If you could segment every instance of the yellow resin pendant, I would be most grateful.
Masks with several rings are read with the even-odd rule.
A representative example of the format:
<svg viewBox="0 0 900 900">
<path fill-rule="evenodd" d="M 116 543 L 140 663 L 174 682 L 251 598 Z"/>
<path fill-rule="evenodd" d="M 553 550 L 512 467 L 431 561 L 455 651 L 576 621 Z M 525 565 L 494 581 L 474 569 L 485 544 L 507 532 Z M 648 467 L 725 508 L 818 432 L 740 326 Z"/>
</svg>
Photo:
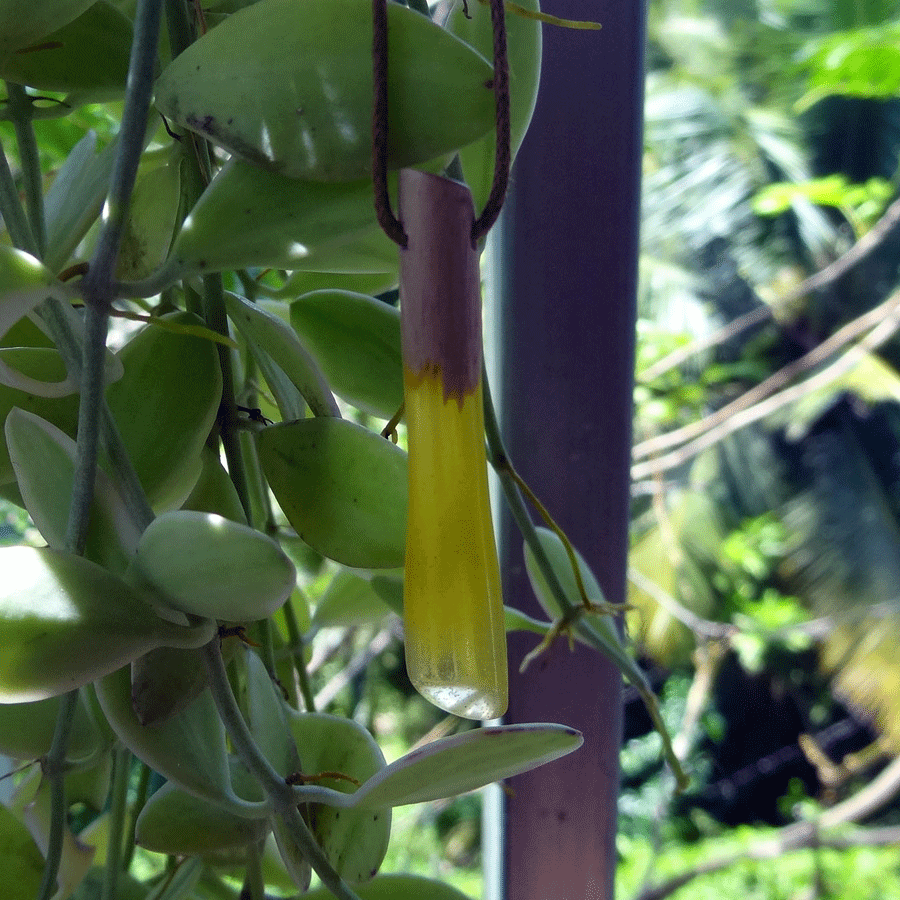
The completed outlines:
<svg viewBox="0 0 900 900">
<path fill-rule="evenodd" d="M 457 182 L 411 170 L 401 171 L 400 211 L 409 244 L 401 253 L 401 319 L 403 326 L 404 385 L 409 454 L 409 496 L 404 595 L 406 662 L 410 679 L 420 693 L 441 709 L 465 718 L 486 719 L 502 716 L 507 707 L 507 665 L 504 614 L 488 490 L 482 402 L 480 300 L 477 253 L 471 242 L 472 204 L 468 187 Z"/>
</svg>

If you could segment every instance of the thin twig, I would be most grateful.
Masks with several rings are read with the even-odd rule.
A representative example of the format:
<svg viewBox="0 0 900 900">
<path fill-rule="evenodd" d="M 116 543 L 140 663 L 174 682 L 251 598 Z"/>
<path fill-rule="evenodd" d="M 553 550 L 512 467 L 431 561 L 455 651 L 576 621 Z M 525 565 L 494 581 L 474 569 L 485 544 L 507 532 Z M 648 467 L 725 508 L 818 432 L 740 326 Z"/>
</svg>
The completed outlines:
<svg viewBox="0 0 900 900">
<path fill-rule="evenodd" d="M 735 431 L 752 423 L 828 384 L 858 363 L 865 355 L 888 341 L 900 327 L 900 292 L 895 292 L 887 301 L 845 326 L 809 353 L 785 367 L 723 408 L 702 420 L 636 446 L 634 452 L 637 458 L 650 455 L 658 444 L 669 446 L 680 441 L 660 440 L 677 434 L 683 440 L 696 439 L 663 456 L 642 461 L 632 467 L 632 480 L 639 480 L 680 465 Z M 791 380 L 821 363 L 867 330 L 870 331 L 832 364 L 794 387 L 784 388 Z"/>
<path fill-rule="evenodd" d="M 669 613 L 701 638 L 718 640 L 731 638 L 739 631 L 733 624 L 704 619 L 686 607 L 651 580 L 635 569 L 630 567 L 627 574 L 628 579 L 641 591 L 648 595 Z"/>
<path fill-rule="evenodd" d="M 703 351 L 735 337 L 746 329 L 773 318 L 773 309 L 789 305 L 810 293 L 823 289 L 847 273 L 882 243 L 900 223 L 900 198 L 889 206 L 879 221 L 861 238 L 841 256 L 818 272 L 805 279 L 793 289 L 778 299 L 770 306 L 766 305 L 747 313 L 705 338 L 672 352 L 639 374 L 637 379 L 642 383 L 648 383 L 671 369 L 681 365 L 693 356 Z"/>
</svg>

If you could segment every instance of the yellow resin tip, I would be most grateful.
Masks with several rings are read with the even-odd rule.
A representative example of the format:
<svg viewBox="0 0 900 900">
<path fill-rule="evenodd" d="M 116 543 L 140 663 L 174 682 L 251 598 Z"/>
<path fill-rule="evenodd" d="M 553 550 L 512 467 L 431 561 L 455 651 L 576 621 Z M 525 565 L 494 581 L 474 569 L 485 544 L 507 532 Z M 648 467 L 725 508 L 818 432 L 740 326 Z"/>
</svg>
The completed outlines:
<svg viewBox="0 0 900 900">
<path fill-rule="evenodd" d="M 441 373 L 428 369 L 419 378 L 406 372 L 405 391 L 409 446 L 409 503 L 404 598 L 406 657 L 408 673 L 417 690 L 438 707 L 461 717 L 480 720 L 500 717 L 506 710 L 508 700 L 506 641 L 500 579 L 489 500 L 484 437 L 481 383 L 471 394 L 447 398 Z"/>
</svg>

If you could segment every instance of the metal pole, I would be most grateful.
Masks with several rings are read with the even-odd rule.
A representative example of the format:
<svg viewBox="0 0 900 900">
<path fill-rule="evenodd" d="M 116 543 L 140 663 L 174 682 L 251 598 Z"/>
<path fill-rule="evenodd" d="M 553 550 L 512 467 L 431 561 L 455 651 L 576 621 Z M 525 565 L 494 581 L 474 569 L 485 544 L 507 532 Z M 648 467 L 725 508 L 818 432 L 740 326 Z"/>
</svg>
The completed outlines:
<svg viewBox="0 0 900 900">
<path fill-rule="evenodd" d="M 547 0 L 545 11 L 555 15 L 603 22 L 600 33 L 545 27 L 541 90 L 532 126 L 518 156 L 501 234 L 501 404 L 504 431 L 512 460 L 593 567 L 609 601 L 623 601 L 625 592 L 643 93 L 644 6 L 642 0 Z M 617 670 L 595 654 L 560 641 L 522 676 L 517 673 L 519 662 L 534 645 L 534 638 L 514 634 L 510 641 L 510 722 L 557 721 L 583 730 L 586 744 L 578 753 L 509 781 L 513 794 L 507 798 L 504 853 L 506 900 L 606 900 L 613 895 L 619 745 L 621 738 L 621 681 Z M 506 602 L 538 614 L 523 567 L 520 538 L 507 516 L 501 526 L 501 558 Z"/>
</svg>

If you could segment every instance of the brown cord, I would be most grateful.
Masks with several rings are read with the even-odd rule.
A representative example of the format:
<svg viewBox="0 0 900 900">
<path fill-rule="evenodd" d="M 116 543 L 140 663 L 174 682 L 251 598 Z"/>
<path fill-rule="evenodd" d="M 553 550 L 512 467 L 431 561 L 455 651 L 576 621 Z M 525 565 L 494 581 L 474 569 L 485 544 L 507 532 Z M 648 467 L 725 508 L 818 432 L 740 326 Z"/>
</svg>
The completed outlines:
<svg viewBox="0 0 900 900">
<path fill-rule="evenodd" d="M 378 222 L 387 235 L 403 249 L 408 245 L 408 239 L 402 224 L 392 212 L 387 182 L 388 100 L 387 80 L 388 51 L 387 0 L 373 0 L 373 123 L 372 164 L 376 214 Z M 496 112 L 496 145 L 494 173 L 490 195 L 481 214 L 474 222 L 472 228 L 473 245 L 488 232 L 498 218 L 507 192 L 511 159 L 509 79 L 504 0 L 490 0 L 493 35 L 494 73 L 493 83 Z"/>
<path fill-rule="evenodd" d="M 401 223 L 395 216 L 391 208 L 387 179 L 388 101 L 387 75 L 388 71 L 388 37 L 386 0 L 373 0 L 373 119 L 372 164 L 376 216 L 381 227 L 390 238 L 402 248 L 407 247 L 408 239 Z"/>
<path fill-rule="evenodd" d="M 490 194 L 483 211 L 473 224 L 472 239 L 474 244 L 488 232 L 499 216 L 507 192 L 511 159 L 509 79 L 504 0 L 490 0 L 493 35 L 494 74 L 493 82 L 496 108 L 496 145 L 494 175 Z"/>
</svg>

